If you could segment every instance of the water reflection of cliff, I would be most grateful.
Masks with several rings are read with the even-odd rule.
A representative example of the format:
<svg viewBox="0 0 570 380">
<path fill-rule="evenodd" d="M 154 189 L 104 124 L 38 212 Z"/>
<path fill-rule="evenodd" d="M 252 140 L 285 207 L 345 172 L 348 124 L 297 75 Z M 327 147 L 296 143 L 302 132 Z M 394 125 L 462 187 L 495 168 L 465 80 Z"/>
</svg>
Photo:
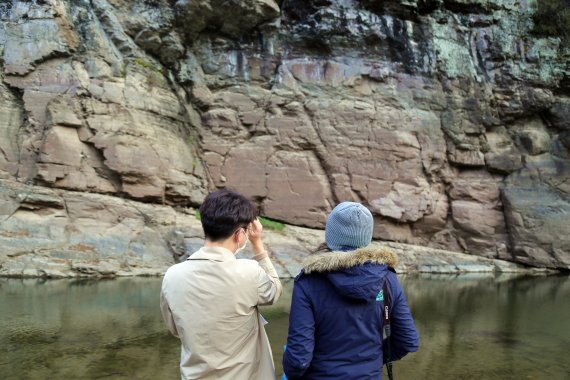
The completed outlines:
<svg viewBox="0 0 570 380">
<path fill-rule="evenodd" d="M 60 379 L 90 379 L 102 377 L 125 379 L 178 378 L 179 345 L 177 340 L 169 336 L 162 324 L 158 308 L 159 278 L 138 278 L 110 281 L 72 281 L 0 280 L 0 375 L 2 379 L 38 379 L 48 377 Z M 478 276 L 403 276 L 401 280 L 421 334 L 421 351 L 396 364 L 396 373 L 400 379 L 436 379 L 444 376 L 455 379 L 505 379 L 515 378 L 550 379 L 565 378 L 570 370 L 566 360 L 566 349 L 570 343 L 570 335 L 565 318 L 569 315 L 570 278 L 562 276 L 540 277 L 500 277 Z M 268 329 L 279 373 L 282 343 L 286 340 L 287 319 L 292 283 L 288 283 L 284 296 L 277 306 L 264 309 L 264 314 L 270 322 Z"/>
<path fill-rule="evenodd" d="M 158 296 L 160 281 L 153 278 L 122 281 L 60 281 L 46 282 L 9 280 L 1 282 L 0 295 L 2 307 L 0 322 L 0 343 L 1 351 L 0 372 L 3 379 L 33 379 L 51 376 L 58 379 L 73 378 L 97 378 L 106 376 L 117 379 L 177 378 L 178 346 L 164 330 L 158 310 Z"/>
<path fill-rule="evenodd" d="M 504 379 L 527 378 L 531 379 L 564 378 L 570 369 L 563 356 L 570 341 L 565 315 L 570 315 L 570 308 L 566 301 L 570 293 L 570 282 L 567 276 L 541 278 L 525 276 L 502 276 L 497 278 L 484 276 L 450 276 L 406 277 L 402 281 L 421 336 L 420 353 L 407 358 L 396 366 L 403 378 L 437 378 L 446 374 L 455 379 Z"/>
</svg>

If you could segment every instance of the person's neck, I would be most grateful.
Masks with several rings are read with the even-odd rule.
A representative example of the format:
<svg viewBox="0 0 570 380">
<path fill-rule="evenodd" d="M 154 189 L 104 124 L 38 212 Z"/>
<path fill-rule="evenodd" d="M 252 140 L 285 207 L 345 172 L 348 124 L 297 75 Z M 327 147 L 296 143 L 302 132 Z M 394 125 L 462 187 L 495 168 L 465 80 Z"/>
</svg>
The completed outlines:
<svg viewBox="0 0 570 380">
<path fill-rule="evenodd" d="M 205 240 L 204 246 L 207 247 L 211 247 L 224 248 L 228 250 L 233 253 L 236 251 L 236 247 L 234 243 L 229 239 L 219 242 L 214 242 L 209 240 Z"/>
</svg>

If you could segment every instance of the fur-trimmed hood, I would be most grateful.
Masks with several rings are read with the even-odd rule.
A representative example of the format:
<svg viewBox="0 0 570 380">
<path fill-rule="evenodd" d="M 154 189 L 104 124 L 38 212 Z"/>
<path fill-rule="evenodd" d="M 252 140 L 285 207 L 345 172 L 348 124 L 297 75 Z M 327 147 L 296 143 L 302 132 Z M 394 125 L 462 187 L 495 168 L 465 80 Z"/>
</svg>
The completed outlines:
<svg viewBox="0 0 570 380">
<path fill-rule="evenodd" d="M 376 300 L 385 278 L 390 271 L 390 267 L 394 268 L 397 264 L 397 257 L 389 248 L 369 246 L 349 252 L 328 252 L 311 255 L 304 262 L 304 266 L 301 275 L 318 274 L 325 276 L 332 284 L 338 293 L 346 297 L 370 302 Z"/>
<path fill-rule="evenodd" d="M 349 252 L 326 252 L 312 255 L 303 261 L 303 271 L 307 274 L 314 272 L 320 273 L 337 271 L 354 267 L 370 262 L 376 264 L 384 264 L 394 268 L 398 262 L 397 256 L 390 250 L 384 247 L 373 247 L 369 246 Z"/>
</svg>

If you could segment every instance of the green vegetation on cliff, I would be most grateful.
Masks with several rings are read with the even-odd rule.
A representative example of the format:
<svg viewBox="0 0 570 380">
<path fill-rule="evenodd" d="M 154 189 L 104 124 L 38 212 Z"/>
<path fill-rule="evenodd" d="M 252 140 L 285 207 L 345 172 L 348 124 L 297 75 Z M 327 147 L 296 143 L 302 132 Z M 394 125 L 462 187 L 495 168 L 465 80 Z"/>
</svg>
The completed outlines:
<svg viewBox="0 0 570 380">
<path fill-rule="evenodd" d="M 269 219 L 264 217 L 259 217 L 260 221 L 264 228 L 266 228 L 275 231 L 281 231 L 283 230 L 285 226 L 283 223 Z"/>
</svg>

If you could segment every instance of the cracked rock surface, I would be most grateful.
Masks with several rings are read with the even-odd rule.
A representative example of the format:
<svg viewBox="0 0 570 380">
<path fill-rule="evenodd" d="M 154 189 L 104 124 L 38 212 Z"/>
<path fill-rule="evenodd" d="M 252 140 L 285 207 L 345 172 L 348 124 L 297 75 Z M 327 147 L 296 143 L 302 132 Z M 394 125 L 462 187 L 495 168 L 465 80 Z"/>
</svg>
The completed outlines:
<svg viewBox="0 0 570 380">
<path fill-rule="evenodd" d="M 94 274 L 159 273 L 180 257 L 186 227 L 199 240 L 199 226 L 185 208 L 198 206 L 209 191 L 226 186 L 239 190 L 257 203 L 262 215 L 294 225 L 322 229 L 330 210 L 340 201 L 358 201 L 371 208 L 375 219 L 375 239 L 466 253 L 489 260 L 505 260 L 536 267 L 570 269 L 570 53 L 559 38 L 531 35 L 533 7 L 527 2 L 509 0 L 431 1 L 303 0 L 190 1 L 144 0 L 75 0 L 13 1 L 0 6 L 0 213 L 0 274 L 63 273 Z M 283 264 L 280 270 L 292 274 L 312 245 L 282 238 L 272 251 Z"/>
<path fill-rule="evenodd" d="M 16 182 L 0 181 L 1 217 L 0 240 L 2 244 L 0 255 L 0 276 L 15 277 L 45 277 L 49 278 L 149 276 L 162 275 L 170 265 L 185 259 L 203 245 L 203 235 L 200 223 L 192 209 L 176 210 L 169 206 L 155 205 L 99 194 L 79 192 L 20 184 Z M 449 273 L 453 274 L 469 272 L 507 273 L 543 273 L 510 262 L 471 255 L 397 243 L 385 243 L 399 255 L 400 263 L 397 268 L 399 272 Z M 295 277 L 302 267 L 302 260 L 324 240 L 324 231 L 287 225 L 283 231 L 278 232 L 267 229 L 264 233 L 264 243 L 271 254 L 278 273 L 283 278 Z M 247 249 L 240 257 L 252 257 L 254 253 Z"/>
</svg>

